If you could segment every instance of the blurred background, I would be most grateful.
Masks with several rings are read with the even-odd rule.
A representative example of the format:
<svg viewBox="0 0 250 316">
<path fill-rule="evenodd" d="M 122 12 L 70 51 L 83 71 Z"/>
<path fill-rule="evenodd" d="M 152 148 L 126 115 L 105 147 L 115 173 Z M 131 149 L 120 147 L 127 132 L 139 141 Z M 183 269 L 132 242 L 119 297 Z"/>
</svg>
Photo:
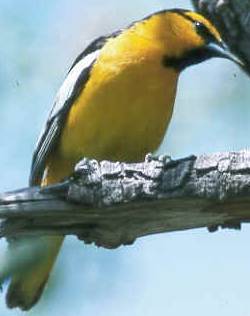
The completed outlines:
<svg viewBox="0 0 250 316">
<path fill-rule="evenodd" d="M 152 236 L 140 239 L 132 246 L 111 250 L 99 249 L 93 246 L 86 246 L 81 242 L 72 237 L 67 238 L 52 274 L 45 293 L 37 306 L 26 314 L 30 316 L 73 315 L 123 316 L 200 315 L 243 316 L 250 315 L 250 251 L 249 247 L 250 225 L 244 225 L 241 231 L 222 231 L 212 234 L 203 229 Z M 170 7 L 192 8 L 189 0 L 172 1 L 154 0 L 121 1 L 109 0 L 56 0 L 52 1 L 38 0 L 0 0 L 0 149 L 0 192 L 26 186 L 29 172 L 32 153 L 37 137 L 51 107 L 56 93 L 76 55 L 94 38 L 124 26 L 154 11 Z M 193 154 L 245 149 L 249 146 L 250 122 L 250 81 L 237 67 L 228 61 L 220 60 L 213 60 L 186 70 L 180 80 L 173 120 L 159 152 L 168 154 L 175 158 Z M 17 310 L 9 310 L 5 307 L 4 296 L 6 288 L 0 295 L 0 316 L 23 315 Z M 7 246 L 3 239 L 0 243 L 0 252 Z"/>
</svg>

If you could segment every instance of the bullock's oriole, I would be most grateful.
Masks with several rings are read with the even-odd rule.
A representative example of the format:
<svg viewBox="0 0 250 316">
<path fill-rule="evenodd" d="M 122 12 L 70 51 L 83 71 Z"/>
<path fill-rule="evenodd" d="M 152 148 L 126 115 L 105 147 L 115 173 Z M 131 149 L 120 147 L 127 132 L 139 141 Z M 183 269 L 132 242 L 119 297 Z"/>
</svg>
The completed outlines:
<svg viewBox="0 0 250 316">
<path fill-rule="evenodd" d="M 44 186 L 58 182 L 72 173 L 75 165 L 82 157 L 132 162 L 143 160 L 146 153 L 155 151 L 160 144 L 171 119 L 179 74 L 188 66 L 196 64 L 213 57 L 227 58 L 239 63 L 238 59 L 228 51 L 219 33 L 211 23 L 198 13 L 180 9 L 173 9 L 155 13 L 143 19 L 134 23 L 127 28 L 104 37 L 100 37 L 87 47 L 77 58 L 70 69 L 67 76 L 58 93 L 53 107 L 44 129 L 37 144 L 33 158 L 30 180 L 30 185 L 40 185 Z M 37 302 L 40 297 L 63 240 L 63 236 L 58 237 L 42 237 L 44 248 L 43 257 L 26 271 L 16 272 L 12 275 L 7 295 L 7 304 L 10 308 L 17 307 L 27 311 Z"/>
</svg>

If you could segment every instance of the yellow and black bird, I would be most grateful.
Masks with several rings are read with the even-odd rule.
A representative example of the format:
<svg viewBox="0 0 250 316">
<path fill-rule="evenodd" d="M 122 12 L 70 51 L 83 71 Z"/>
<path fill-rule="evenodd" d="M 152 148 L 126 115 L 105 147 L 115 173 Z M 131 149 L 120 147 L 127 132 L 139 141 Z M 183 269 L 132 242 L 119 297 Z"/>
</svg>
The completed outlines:
<svg viewBox="0 0 250 316">
<path fill-rule="evenodd" d="M 181 9 L 173 9 L 157 12 L 111 35 L 99 38 L 89 45 L 77 58 L 70 69 L 65 80 L 58 93 L 53 107 L 44 129 L 39 139 L 34 153 L 31 171 L 30 185 L 39 185 L 44 186 L 58 182 L 71 174 L 75 165 L 82 157 L 133 162 L 143 160 L 145 155 L 156 150 L 160 144 L 171 119 L 175 98 L 179 74 L 187 67 L 204 61 L 213 57 L 227 58 L 239 64 L 239 60 L 228 51 L 218 31 L 208 20 L 198 13 Z M 7 294 L 7 304 L 10 308 L 18 307 L 24 310 L 30 309 L 39 299 L 46 283 L 64 237 L 58 237 L 42 237 L 43 249 L 43 256 L 25 271 L 16 272 L 12 275 Z"/>
</svg>

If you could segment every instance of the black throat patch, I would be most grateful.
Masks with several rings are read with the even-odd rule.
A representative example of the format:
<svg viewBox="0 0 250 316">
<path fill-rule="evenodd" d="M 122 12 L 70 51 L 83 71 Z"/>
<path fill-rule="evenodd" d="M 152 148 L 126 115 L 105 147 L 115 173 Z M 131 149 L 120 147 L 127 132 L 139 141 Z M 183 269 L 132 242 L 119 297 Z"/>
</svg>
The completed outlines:
<svg viewBox="0 0 250 316">
<path fill-rule="evenodd" d="M 166 67 L 173 68 L 177 71 L 179 72 L 183 70 L 189 66 L 191 66 L 202 62 L 213 57 L 214 57 L 213 53 L 204 47 L 200 47 L 202 48 L 197 48 L 189 51 L 187 52 L 183 55 L 179 57 L 172 57 L 164 56 L 162 62 L 165 68 Z"/>
</svg>

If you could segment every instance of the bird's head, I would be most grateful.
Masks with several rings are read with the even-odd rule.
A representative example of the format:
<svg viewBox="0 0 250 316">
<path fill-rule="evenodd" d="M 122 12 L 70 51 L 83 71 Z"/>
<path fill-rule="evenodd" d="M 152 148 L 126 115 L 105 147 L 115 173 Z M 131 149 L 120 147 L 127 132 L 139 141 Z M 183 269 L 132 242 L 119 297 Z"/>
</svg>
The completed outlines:
<svg viewBox="0 0 250 316">
<path fill-rule="evenodd" d="M 188 66 L 196 64 L 213 57 L 217 57 L 229 59 L 243 67 L 243 64 L 236 56 L 231 53 L 222 39 L 221 36 L 215 26 L 202 15 L 191 11 L 180 9 L 174 9 L 159 12 L 144 19 L 143 26 L 147 32 L 147 34 L 151 34 L 160 43 L 164 44 L 164 64 L 167 66 L 171 66 L 181 71 Z"/>
</svg>

